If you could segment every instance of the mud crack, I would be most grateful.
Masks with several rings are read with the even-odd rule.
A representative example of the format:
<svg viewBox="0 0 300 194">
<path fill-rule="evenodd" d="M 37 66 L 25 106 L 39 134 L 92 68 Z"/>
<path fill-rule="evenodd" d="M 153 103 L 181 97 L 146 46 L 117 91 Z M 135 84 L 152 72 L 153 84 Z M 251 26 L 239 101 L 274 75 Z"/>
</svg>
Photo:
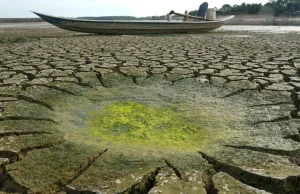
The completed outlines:
<svg viewBox="0 0 300 194">
<path fill-rule="evenodd" d="M 287 139 L 291 139 L 300 143 L 300 127 L 298 130 L 298 134 L 288 135 L 283 138 Z"/>
<path fill-rule="evenodd" d="M 42 101 L 37 100 L 27 96 L 21 95 L 14 96 L 12 95 L 0 94 L 0 97 L 14 97 L 18 99 L 18 100 L 22 100 L 27 102 L 39 105 L 47 108 L 53 111 L 54 111 L 54 110 L 51 105 L 48 104 Z"/>
<path fill-rule="evenodd" d="M 155 185 L 156 181 L 156 177 L 160 170 L 161 170 L 160 166 L 153 171 L 148 173 L 149 174 L 144 175 L 141 181 L 140 182 L 133 185 L 128 189 L 120 193 L 123 194 L 145 194 L 149 192 Z"/>
<path fill-rule="evenodd" d="M 289 157 L 289 160 L 299 166 L 300 166 L 300 151 L 299 149 L 290 151 L 284 150 L 275 149 L 265 148 L 249 146 L 240 146 L 226 145 L 224 146 L 229 147 L 237 149 L 243 149 L 265 153 L 275 155 L 285 156 Z"/>
<path fill-rule="evenodd" d="M 53 133 L 42 131 L 27 131 L 23 132 L 8 132 L 0 133 L 0 137 L 14 136 L 18 136 L 33 135 L 38 135 L 47 134 L 51 134 Z"/>
<path fill-rule="evenodd" d="M 22 95 L 17 95 L 17 97 L 19 100 L 23 100 L 27 102 L 39 105 L 47 108 L 53 111 L 54 111 L 54 110 L 51 105 L 48 104 L 42 101 L 36 100 L 30 97 L 29 97 Z"/>
<path fill-rule="evenodd" d="M 77 169 L 75 174 L 69 179 L 64 183 L 61 182 L 58 184 L 60 189 L 66 191 L 68 193 L 74 193 L 74 192 L 72 188 L 67 186 L 68 185 L 70 184 L 85 172 L 90 166 L 94 164 L 97 159 L 107 151 L 107 149 L 106 149 L 102 151 L 89 158 L 86 164 L 82 165 Z"/>
<path fill-rule="evenodd" d="M 103 75 L 100 73 L 102 72 L 96 71 L 96 76 L 100 83 L 103 87 L 107 87 L 106 86 L 104 83 L 103 79 Z"/>
<path fill-rule="evenodd" d="M 177 168 L 167 160 L 165 158 L 165 161 L 166 165 L 172 169 L 175 173 L 178 178 L 182 179 L 182 175 L 180 171 L 177 169 L 179 168 Z"/>
<path fill-rule="evenodd" d="M 273 123 L 277 122 L 286 121 L 290 120 L 290 116 L 281 116 L 283 117 L 279 117 L 271 120 L 261 121 L 260 121 L 253 123 L 254 125 L 258 124 L 267 123 Z"/>
<path fill-rule="evenodd" d="M 40 121 L 48 121 L 53 123 L 57 123 L 54 120 L 45 118 L 40 118 L 30 117 L 14 116 L 8 116 L 6 117 L 0 118 L 0 122 L 3 121 L 20 121 L 25 120 Z"/>
<path fill-rule="evenodd" d="M 300 176 L 290 176 L 285 179 L 281 179 L 270 177 L 268 177 L 250 172 L 238 167 L 223 163 L 218 161 L 212 157 L 209 156 L 202 152 L 199 152 L 204 159 L 206 159 L 209 164 L 213 165 L 213 167 L 216 172 L 220 172 L 221 171 L 226 173 L 234 178 L 239 181 L 245 184 L 261 190 L 264 190 L 268 192 L 279 194 L 298 194 L 300 191 L 300 186 L 299 188 L 300 180 Z"/>
<path fill-rule="evenodd" d="M 2 166 L 0 172 L 0 191 L 8 193 L 28 193 L 29 189 L 17 183 L 12 176 L 8 174 L 4 166 Z"/>
<path fill-rule="evenodd" d="M 202 177 L 203 181 L 205 185 L 205 189 L 207 194 L 218 194 L 219 192 L 217 188 L 216 190 L 212 177 L 213 179 L 213 177 L 216 173 L 217 172 L 213 169 L 208 169 L 204 171 Z"/>
<path fill-rule="evenodd" d="M 39 86 L 44 87 L 55 90 L 65 93 L 75 96 L 76 96 L 76 94 L 68 90 L 61 88 L 57 86 L 42 84 L 33 84 L 35 85 L 31 84 L 25 84 L 24 86 L 23 84 L 23 89 L 25 89 L 25 91 L 28 87 Z"/>
</svg>

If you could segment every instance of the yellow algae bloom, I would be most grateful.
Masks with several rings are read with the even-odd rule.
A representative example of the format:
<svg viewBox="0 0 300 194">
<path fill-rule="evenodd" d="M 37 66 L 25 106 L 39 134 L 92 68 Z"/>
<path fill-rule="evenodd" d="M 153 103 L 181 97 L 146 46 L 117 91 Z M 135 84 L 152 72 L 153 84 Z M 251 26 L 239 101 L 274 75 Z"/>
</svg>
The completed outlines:
<svg viewBox="0 0 300 194">
<path fill-rule="evenodd" d="M 99 112 L 92 112 L 90 126 L 95 135 L 104 141 L 122 145 L 124 144 L 129 145 L 140 145 L 178 149 L 189 150 L 197 150 L 201 145 L 206 144 L 206 140 L 208 135 L 207 130 L 207 125 L 201 126 L 201 122 L 193 121 L 188 120 L 188 115 L 174 106 L 161 107 L 149 106 L 143 104 L 132 102 L 116 102 L 118 103 L 113 103 L 106 106 Z"/>
</svg>

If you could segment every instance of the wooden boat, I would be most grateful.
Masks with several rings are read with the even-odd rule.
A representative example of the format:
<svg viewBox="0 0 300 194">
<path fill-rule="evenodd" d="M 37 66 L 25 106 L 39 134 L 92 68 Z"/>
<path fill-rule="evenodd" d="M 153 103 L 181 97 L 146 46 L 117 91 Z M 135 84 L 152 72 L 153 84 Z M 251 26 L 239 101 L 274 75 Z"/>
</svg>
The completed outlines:
<svg viewBox="0 0 300 194">
<path fill-rule="evenodd" d="M 131 21 L 123 20 L 87 20 L 71 19 L 47 15 L 37 12 L 33 12 L 44 20 L 60 28 L 73 31 L 89 33 L 106 34 L 161 34 L 184 33 L 195 33 L 206 32 L 214 30 L 222 26 L 225 22 L 234 17 L 235 16 L 230 16 L 217 19 L 212 21 L 194 16 L 179 14 L 180 15 L 185 16 L 189 18 L 196 19 L 196 21 L 160 20 L 157 21 L 153 20 L 129 20 Z M 172 14 L 178 14 L 173 11 Z"/>
</svg>

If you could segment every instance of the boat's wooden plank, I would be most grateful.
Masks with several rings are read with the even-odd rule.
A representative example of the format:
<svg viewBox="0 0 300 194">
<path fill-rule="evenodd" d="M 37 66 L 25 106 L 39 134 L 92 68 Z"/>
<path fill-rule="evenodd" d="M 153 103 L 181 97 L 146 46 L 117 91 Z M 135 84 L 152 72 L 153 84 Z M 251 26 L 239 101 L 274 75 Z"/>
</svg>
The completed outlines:
<svg viewBox="0 0 300 194">
<path fill-rule="evenodd" d="M 178 13 L 172 10 L 169 14 L 171 14 L 172 16 L 172 14 L 185 17 L 199 20 L 208 21 L 213 21 L 215 20 L 210 20 L 200 17 L 189 15 Z"/>
</svg>

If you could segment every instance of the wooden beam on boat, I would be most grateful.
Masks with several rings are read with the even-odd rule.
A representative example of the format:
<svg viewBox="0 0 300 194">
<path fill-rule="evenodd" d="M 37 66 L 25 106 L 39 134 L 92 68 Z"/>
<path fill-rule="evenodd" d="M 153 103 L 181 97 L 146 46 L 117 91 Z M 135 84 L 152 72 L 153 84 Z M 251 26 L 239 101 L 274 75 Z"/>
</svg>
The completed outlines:
<svg viewBox="0 0 300 194">
<path fill-rule="evenodd" d="M 169 14 L 171 15 L 172 14 L 176 15 L 190 18 L 199 20 L 208 21 L 212 21 L 214 20 L 209 20 L 204 18 L 195 16 L 187 15 L 179 13 L 176 12 L 172 10 L 172 12 L 171 10 Z"/>
</svg>

